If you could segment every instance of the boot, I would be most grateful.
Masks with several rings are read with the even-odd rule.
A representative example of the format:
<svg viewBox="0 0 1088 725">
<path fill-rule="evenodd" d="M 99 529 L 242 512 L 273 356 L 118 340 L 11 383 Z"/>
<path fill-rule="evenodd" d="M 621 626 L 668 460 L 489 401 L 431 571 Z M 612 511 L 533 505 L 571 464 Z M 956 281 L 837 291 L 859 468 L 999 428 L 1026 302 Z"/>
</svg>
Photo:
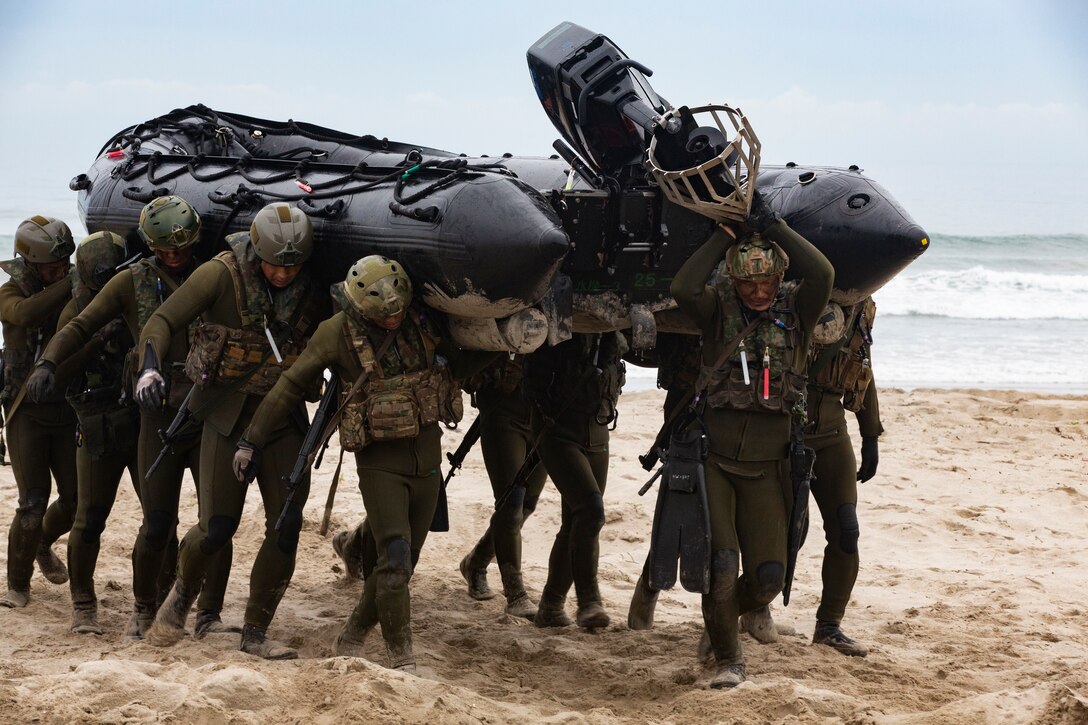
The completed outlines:
<svg viewBox="0 0 1088 725">
<path fill-rule="evenodd" d="M 409 673 L 415 673 L 416 669 L 416 664 L 413 652 L 411 635 L 409 630 L 406 637 L 400 637 L 393 643 L 386 639 L 386 649 L 391 669 Z"/>
<path fill-rule="evenodd" d="M 54 584 L 63 584 L 67 582 L 69 578 L 67 567 L 61 559 L 52 551 L 51 547 L 42 544 L 39 548 L 35 558 L 40 570 L 45 578 L 50 582 Z"/>
<path fill-rule="evenodd" d="M 486 568 L 480 569 L 472 568 L 470 563 L 469 556 L 467 556 L 461 560 L 459 568 L 462 575 L 468 585 L 468 590 L 469 596 L 476 600 L 482 601 L 491 599 L 495 597 L 495 593 L 490 587 L 487 580 L 487 572 Z"/>
<path fill-rule="evenodd" d="M 570 626 L 573 622 L 565 612 L 565 596 L 557 596 L 550 594 L 546 588 L 542 595 L 538 609 L 533 621 L 536 626 L 541 628 L 560 627 Z"/>
<path fill-rule="evenodd" d="M 347 543 L 352 532 L 343 530 L 336 533 L 332 540 L 332 546 L 335 552 L 344 563 L 345 570 L 349 578 L 362 579 L 362 563 L 360 559 L 347 550 Z"/>
<path fill-rule="evenodd" d="M 351 626 L 351 620 L 349 619 L 339 633 L 335 644 L 334 651 L 337 656 L 364 657 L 363 650 L 366 639 L 373 630 L 373 626 L 360 629 L 353 629 Z"/>
<path fill-rule="evenodd" d="M 709 682 L 709 687 L 713 689 L 733 688 L 747 680 L 745 666 L 742 662 L 741 664 L 728 664 L 719 666 L 717 672 Z"/>
<path fill-rule="evenodd" d="M 125 638 L 131 641 L 142 640 L 154 621 L 155 614 L 155 610 L 152 605 L 141 604 L 140 602 L 135 602 L 132 615 L 124 633 Z"/>
<path fill-rule="evenodd" d="M 636 630 L 649 630 L 653 628 L 655 611 L 659 590 L 654 590 L 649 587 L 645 577 L 640 576 L 633 593 L 627 620 L 629 629 Z"/>
<path fill-rule="evenodd" d="M 528 595 L 525 589 L 521 572 L 513 565 L 504 565 L 499 567 L 503 583 L 504 594 L 507 600 L 505 610 L 506 614 L 531 620 L 535 618 L 538 608 Z"/>
<path fill-rule="evenodd" d="M 195 622 L 194 633 L 194 639 L 202 639 L 209 634 L 238 633 L 242 631 L 239 626 L 223 624 L 219 610 L 209 609 L 198 609 Z"/>
<path fill-rule="evenodd" d="M 777 628 L 770 612 L 769 605 L 764 606 L 750 612 L 745 613 L 740 616 L 739 629 L 749 634 L 759 642 L 763 644 L 775 643 L 779 640 Z"/>
<path fill-rule="evenodd" d="M 586 630 L 591 631 L 607 627 L 610 623 L 610 619 L 600 600 L 590 600 L 583 602 L 579 602 L 576 616 L 576 620 L 579 627 Z"/>
<path fill-rule="evenodd" d="M 159 608 L 154 621 L 150 628 L 146 632 L 146 638 L 149 643 L 155 646 L 162 647 L 171 646 L 181 639 L 185 633 L 185 625 L 188 614 L 199 593 L 199 588 L 189 589 L 179 577 L 175 582 L 164 602 Z"/>
<path fill-rule="evenodd" d="M 245 624 L 242 631 L 240 650 L 249 654 L 269 660 L 285 660 L 298 658 L 298 651 L 277 641 L 267 639 L 266 628 Z"/>
<path fill-rule="evenodd" d="M 702 665 L 709 666 L 715 664 L 715 657 L 713 651 L 712 645 L 708 631 L 704 628 L 699 642 L 697 646 L 697 658 Z"/>
<path fill-rule="evenodd" d="M 103 631 L 97 620 L 97 608 L 79 608 L 73 610 L 73 619 L 70 631 L 75 634 L 88 634 L 101 635 Z"/>
<path fill-rule="evenodd" d="M 13 608 L 23 608 L 27 606 L 29 599 L 29 590 L 22 590 L 10 588 L 4 597 L 0 598 L 0 607 Z"/>
<path fill-rule="evenodd" d="M 868 653 L 867 647 L 845 635 L 837 623 L 818 621 L 817 621 L 813 637 L 813 643 L 827 645 L 847 656 L 865 657 Z"/>
</svg>

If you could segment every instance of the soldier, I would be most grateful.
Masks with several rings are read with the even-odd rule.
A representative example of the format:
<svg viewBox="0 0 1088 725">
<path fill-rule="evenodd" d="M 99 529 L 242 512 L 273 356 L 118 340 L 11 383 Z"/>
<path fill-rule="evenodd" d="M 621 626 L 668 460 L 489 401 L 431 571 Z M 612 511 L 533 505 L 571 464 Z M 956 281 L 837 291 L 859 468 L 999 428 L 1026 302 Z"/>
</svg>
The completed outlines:
<svg viewBox="0 0 1088 725">
<path fill-rule="evenodd" d="M 68 563 L 73 611 L 72 632 L 79 634 L 102 634 L 97 620 L 97 602 L 93 580 L 102 532 L 116 496 L 117 488 L 126 467 L 139 496 L 135 457 L 139 414 L 133 402 L 121 402 L 124 359 L 132 344 L 132 339 L 121 318 L 116 318 L 97 333 L 84 349 L 86 361 L 74 388 L 67 397 L 78 418 L 77 453 L 78 494 L 75 520 L 68 539 Z M 86 307 L 124 261 L 124 239 L 110 232 L 98 232 L 85 238 L 77 248 L 75 270 L 72 274 L 72 298 L 62 312 L 58 325 L 60 329 Z M 57 341 L 55 335 L 27 381 L 27 398 L 34 402 L 44 401 L 54 394 L 56 361 L 47 354 Z"/>
<path fill-rule="evenodd" d="M 0 263 L 11 278 L 0 287 L 0 319 L 3 325 L 4 348 L 2 400 L 8 429 L 8 443 L 19 494 L 17 507 L 8 536 L 8 592 L 0 601 L 0 607 L 26 607 L 34 560 L 51 583 L 62 584 L 69 579 L 64 563 L 52 552 L 52 544 L 71 528 L 75 514 L 77 490 L 76 459 L 74 444 L 76 417 L 60 389 L 38 404 L 25 399 L 25 382 L 38 356 L 56 329 L 58 316 L 71 296 L 70 261 L 75 246 L 70 230 L 62 221 L 38 215 L 21 222 L 15 234 L 15 251 L 21 258 Z M 51 485 L 51 472 L 57 483 L 58 497 L 48 508 Z M 67 380 L 71 373 L 66 369 L 59 374 Z"/>
<path fill-rule="evenodd" d="M 150 480 L 144 475 L 163 447 L 158 432 L 167 428 L 192 385 L 181 368 L 189 347 L 191 329 L 181 329 L 174 335 L 165 354 L 162 367 L 170 391 L 164 404 L 152 409 L 141 409 L 137 449 L 137 470 L 143 520 L 132 552 L 134 608 L 125 636 L 140 640 L 150 625 L 158 605 L 172 584 L 177 557 L 176 528 L 181 487 L 185 470 L 189 469 L 195 481 L 199 481 L 200 425 L 188 425 L 174 441 Z M 120 316 L 134 341 L 155 310 L 184 282 L 195 267 L 194 248 L 200 238 L 200 216 L 186 201 L 175 195 L 153 199 L 141 212 L 137 233 L 154 254 L 114 276 L 78 315 L 60 329 L 43 354 L 43 361 L 53 365 L 68 359 Z M 220 614 L 230 569 L 232 553 L 230 542 L 217 555 L 199 596 L 196 635 L 240 630 L 221 623 Z M 125 390 L 131 390 L 135 373 L 124 380 Z M 126 360 L 126 367 L 134 371 L 136 363 Z"/>
<path fill-rule="evenodd" d="M 883 433 L 871 361 L 871 332 L 876 309 L 871 296 L 851 307 L 841 308 L 833 302 L 829 304 L 815 331 L 815 343 L 810 357 L 806 443 L 816 451 L 812 491 L 822 518 L 826 541 L 822 570 L 822 592 L 813 639 L 814 643 L 827 645 L 848 656 L 867 656 L 868 648 L 844 634 L 840 626 L 859 571 L 857 503 L 857 482 L 869 481 L 876 473 L 878 462 L 878 437 Z M 740 625 L 762 641 L 775 641 L 777 633 L 768 609 L 762 609 L 743 616 Z M 846 410 L 855 413 L 862 439 L 860 469 L 857 464 L 845 419 Z"/>
<path fill-rule="evenodd" d="M 532 408 L 525 396 L 522 384 L 524 356 L 504 356 L 465 383 L 465 388 L 473 394 L 480 416 L 480 442 L 485 465 L 497 503 L 502 499 L 503 505 L 495 510 L 488 528 L 474 547 L 461 561 L 460 570 L 468 585 L 468 593 L 473 599 L 486 600 L 495 597 L 487 582 L 487 568 L 494 557 L 498 559 L 508 615 L 535 619 L 537 607 L 525 590 L 521 568 L 521 529 L 525 519 L 533 512 L 547 478 L 545 467 L 537 463 L 520 486 L 511 487 L 539 433 L 533 426 Z"/>
<path fill-rule="evenodd" d="M 534 352 L 526 361 L 525 390 L 533 405 L 540 432 L 538 450 L 544 466 L 562 497 L 561 525 L 550 552 L 548 576 L 534 622 L 539 628 L 571 625 L 564 606 L 569 589 L 573 583 L 577 599 L 576 623 L 586 631 L 607 627 L 610 620 L 603 607 L 597 579 L 599 533 L 604 523 L 603 493 L 607 482 L 609 427 L 617 418 L 616 404 L 626 375 L 621 357 L 629 347 L 620 332 L 598 334 L 576 333 L 570 341 Z"/>
<path fill-rule="evenodd" d="M 193 417 L 203 422 L 199 467 L 200 521 L 187 532 L 179 548 L 178 577 L 148 632 L 148 640 L 159 647 L 175 643 L 184 633 L 185 621 L 217 553 L 230 542 L 238 527 L 247 489 L 235 480 L 232 463 L 236 446 L 259 404 L 283 371 L 293 364 L 320 316 L 314 284 L 304 267 L 313 249 L 313 227 L 303 211 L 282 202 L 261 208 L 248 231 L 230 235 L 226 240 L 230 249 L 199 267 L 151 316 L 137 343 L 142 356 L 135 396 L 142 406 L 157 409 L 166 398 L 165 367 L 173 339 L 201 317 L 186 364 L 186 374 L 197 384 L 188 407 Z M 300 503 L 293 503 L 279 532 L 274 527 L 287 494 L 280 478 L 290 471 L 307 425 L 305 407 L 299 406 L 271 422 L 269 441 L 273 443 L 255 469 L 265 509 L 265 537 L 253 565 L 241 650 L 268 659 L 293 659 L 297 651 L 265 637 L 268 627 L 293 573 L 302 520 Z M 304 502 L 309 485 L 308 475 L 300 485 L 299 500 Z"/>
<path fill-rule="evenodd" d="M 736 242 L 733 230 L 723 224 L 682 266 L 670 287 L 673 298 L 703 331 L 703 367 L 695 389 L 705 390 L 701 419 L 710 447 L 705 469 L 711 536 L 710 591 L 702 597 L 704 619 L 718 670 L 709 683 L 712 688 L 732 687 L 747 679 L 738 634 L 738 616 L 769 603 L 783 588 L 785 578 L 787 510 L 784 492 L 788 486 L 788 454 L 793 407 L 803 400 L 807 355 L 814 326 L 829 298 L 834 271 L 822 254 L 771 212 L 757 193 L 749 219 Z M 706 283 L 724 252 L 726 276 L 717 284 Z M 791 259 L 800 281 L 782 285 L 784 272 Z"/>
<path fill-rule="evenodd" d="M 341 447 L 355 454 L 360 489 L 377 552 L 376 567 L 367 573 L 360 600 L 335 641 L 337 655 L 361 656 L 364 640 L 379 622 L 391 668 L 415 671 L 410 618 L 409 581 L 432 522 L 440 488 L 441 432 L 439 423 L 455 424 L 462 416 L 460 389 L 452 382 L 450 366 L 464 357 L 444 339 L 431 313 L 412 301 L 412 285 L 402 264 L 382 256 L 372 254 L 357 261 L 333 292 L 340 310 L 321 324 L 295 365 L 285 372 L 259 408 L 238 447 L 234 470 L 240 475 L 273 446 L 275 424 L 299 404 L 306 390 L 319 381 L 326 367 L 343 382 L 347 402 L 339 422 Z"/>
</svg>

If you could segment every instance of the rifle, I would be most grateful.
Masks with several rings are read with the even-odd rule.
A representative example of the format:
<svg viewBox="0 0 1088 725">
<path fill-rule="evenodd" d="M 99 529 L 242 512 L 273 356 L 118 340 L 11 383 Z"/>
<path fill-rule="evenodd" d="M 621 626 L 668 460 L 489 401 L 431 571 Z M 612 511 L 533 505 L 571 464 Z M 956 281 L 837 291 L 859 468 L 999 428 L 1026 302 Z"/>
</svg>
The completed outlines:
<svg viewBox="0 0 1088 725">
<path fill-rule="evenodd" d="M 197 385 L 193 385 L 189 390 L 173 420 L 165 430 L 159 429 L 159 435 L 164 444 L 158 455 L 145 474 L 145 480 L 150 479 L 162 462 L 166 455 L 172 451 L 172 444 L 193 415 L 189 405 Z"/>
<path fill-rule="evenodd" d="M 789 602 L 798 554 L 806 539 L 809 525 L 808 504 L 815 457 L 814 449 L 805 445 L 803 414 L 795 410 L 791 422 L 791 434 L 789 454 L 791 471 L 792 503 L 788 525 L 787 538 L 787 554 L 785 580 L 783 591 L 783 605 L 787 606 Z M 803 411 L 804 402 L 801 406 Z"/>
<path fill-rule="evenodd" d="M 482 414 L 477 416 L 465 433 L 457 449 L 452 453 L 447 452 L 446 455 L 450 468 L 443 480 L 442 484 L 443 488 L 448 485 L 451 479 L 462 466 L 465 459 L 470 451 L 479 440 L 481 436 L 480 423 L 481 425 Z"/>
<path fill-rule="evenodd" d="M 307 431 L 291 473 L 283 479 L 286 483 L 288 494 L 275 526 L 276 531 L 281 528 L 299 485 L 318 455 L 323 449 L 332 433 L 328 424 L 332 423 L 334 428 L 339 419 L 335 412 L 339 397 L 341 383 L 338 375 L 333 374 L 326 385 L 313 419 Z"/>
</svg>

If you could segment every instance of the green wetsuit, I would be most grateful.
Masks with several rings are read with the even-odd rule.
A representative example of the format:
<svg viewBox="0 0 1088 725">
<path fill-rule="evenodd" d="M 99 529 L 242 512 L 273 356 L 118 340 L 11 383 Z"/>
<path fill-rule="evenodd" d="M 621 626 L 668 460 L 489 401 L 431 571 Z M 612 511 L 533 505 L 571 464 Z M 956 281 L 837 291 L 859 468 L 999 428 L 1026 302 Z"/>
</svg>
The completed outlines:
<svg viewBox="0 0 1088 725">
<path fill-rule="evenodd" d="M 6 422 L 7 445 L 18 490 L 18 505 L 9 530 L 7 573 L 9 589 L 21 592 L 29 591 L 35 556 L 40 547 L 50 547 L 71 528 L 75 514 L 78 487 L 75 444 L 76 415 L 63 396 L 64 387 L 74 373 L 70 365 L 58 367 L 56 392 L 47 400 L 35 404 L 24 397 L 12 416 L 13 405 L 42 349 L 55 331 L 58 317 L 71 295 L 71 276 L 44 288 L 32 269 L 21 260 L 3 263 L 12 277 L 0 287 L 0 312 L 4 341 L 4 386 L 2 396 Z M 58 497 L 49 505 L 52 481 L 56 478 Z"/>
<path fill-rule="evenodd" d="M 702 597 L 704 619 L 719 666 L 744 663 L 738 636 L 738 615 L 769 603 L 783 588 L 785 570 L 787 506 L 783 490 L 789 485 L 788 454 L 791 413 L 735 408 L 727 404 L 706 405 L 702 418 L 708 436 L 709 452 L 705 470 L 711 526 L 711 591 Z M 720 229 L 681 266 L 670 289 L 680 308 L 698 324 L 703 334 L 703 366 L 713 366 L 731 340 L 722 334 L 723 319 L 742 317 L 743 309 L 731 285 L 706 284 L 725 251 L 735 240 Z M 821 253 L 781 221 L 767 228 L 762 235 L 776 242 L 789 254 L 791 270 L 802 280 L 792 293 L 792 311 L 801 339 L 783 363 L 793 367 L 803 367 L 814 326 L 830 295 L 834 271 Z M 760 375 L 758 348 L 773 327 L 773 314 L 748 335 L 752 352 L 752 379 Z"/>
<path fill-rule="evenodd" d="M 412 659 L 409 579 L 427 537 L 440 490 L 441 432 L 438 422 L 420 426 L 416 435 L 372 442 L 354 453 L 368 527 L 376 543 L 377 561 L 373 571 L 367 571 L 362 595 L 348 622 L 347 631 L 359 640 L 378 622 L 394 667 Z M 387 331 L 343 310 L 321 323 L 295 364 L 281 376 L 253 419 L 244 437 L 262 451 L 268 451 L 274 441 L 272 422 L 281 419 L 302 400 L 305 391 L 320 379 L 323 370 L 329 369 L 341 379 L 345 395 L 362 373 L 360 357 L 344 331 L 351 324 L 367 339 L 375 355 L 387 335 Z M 379 361 L 382 373 L 367 379 L 393 379 L 431 367 L 440 355 L 454 365 L 464 356 L 439 338 L 437 329 L 425 319 L 429 312 L 422 312 L 419 327 L 409 317 L 397 330 L 384 356 Z M 418 329 L 424 329 L 437 343 L 435 359 L 423 360 Z M 354 538 L 366 537 L 362 527 L 358 527 Z M 291 451 L 292 457 L 300 450 L 297 444 Z"/>
<path fill-rule="evenodd" d="M 186 533 L 179 547 L 178 578 L 190 592 L 200 589 L 218 554 L 231 542 L 239 524 L 248 488 L 234 477 L 232 462 L 238 442 L 260 404 L 261 396 L 230 387 L 230 383 L 218 381 L 194 392 L 190 405 L 195 418 L 203 421 L 199 459 L 199 522 Z M 268 627 L 293 574 L 302 519 L 301 508 L 308 494 L 309 474 L 301 481 L 295 500 L 280 531 L 274 529 L 287 495 L 281 479 L 290 472 L 307 426 L 305 408 L 301 404 L 273 422 L 267 448 L 255 474 L 264 505 L 265 527 L 264 539 L 253 564 L 244 623 L 264 629 Z M 254 292 L 277 299 L 288 293 L 310 305 L 314 299 L 312 282 L 304 269 L 287 289 L 238 290 L 228 265 L 217 258 L 198 267 L 178 290 L 158 307 L 138 337 L 138 349 L 142 355 L 149 340 L 159 361 L 171 359 L 167 352 L 178 335 L 182 335 L 199 316 L 204 322 L 235 330 L 244 327 L 238 297 Z M 263 360 L 273 359 L 270 350 Z"/>
</svg>

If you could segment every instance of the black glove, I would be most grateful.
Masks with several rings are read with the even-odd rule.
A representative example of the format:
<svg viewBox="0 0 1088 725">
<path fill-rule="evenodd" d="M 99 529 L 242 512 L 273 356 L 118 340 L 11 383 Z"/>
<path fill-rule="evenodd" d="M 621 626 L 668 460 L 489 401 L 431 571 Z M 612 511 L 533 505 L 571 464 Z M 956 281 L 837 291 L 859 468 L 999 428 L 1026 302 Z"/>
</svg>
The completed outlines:
<svg viewBox="0 0 1088 725">
<path fill-rule="evenodd" d="M 861 448 L 861 462 L 860 467 L 857 473 L 857 480 L 861 482 L 865 482 L 873 478 L 876 474 L 879 460 L 878 445 L 878 436 L 863 436 Z"/>
<path fill-rule="evenodd" d="M 247 485 L 253 481 L 258 469 L 262 451 L 244 438 L 240 438 L 237 444 L 237 450 L 233 459 L 233 470 L 238 480 Z"/>
<path fill-rule="evenodd" d="M 27 392 L 27 398 L 34 403 L 39 403 L 53 395 L 55 391 L 55 365 L 51 362 L 42 360 L 35 368 L 29 377 L 26 384 Z"/>
<path fill-rule="evenodd" d="M 166 387 L 165 380 L 156 368 L 147 368 L 141 372 L 136 385 L 134 396 L 137 402 L 142 408 L 153 411 L 162 408 L 166 397 Z"/>
<path fill-rule="evenodd" d="M 748 216 L 744 223 L 744 225 L 749 232 L 760 233 L 775 223 L 782 220 L 781 215 L 768 206 L 762 194 L 757 189 L 754 193 Z"/>
</svg>

